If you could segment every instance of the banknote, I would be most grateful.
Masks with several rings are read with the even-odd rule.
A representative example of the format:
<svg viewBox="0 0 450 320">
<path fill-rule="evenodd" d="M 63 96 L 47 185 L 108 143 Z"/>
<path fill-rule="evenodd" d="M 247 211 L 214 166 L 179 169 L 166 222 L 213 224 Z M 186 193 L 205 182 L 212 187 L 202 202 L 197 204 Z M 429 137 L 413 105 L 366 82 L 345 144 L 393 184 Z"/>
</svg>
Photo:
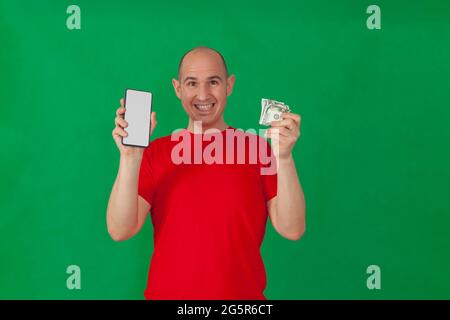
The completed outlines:
<svg viewBox="0 0 450 320">
<path fill-rule="evenodd" d="M 281 120 L 281 117 L 282 113 L 290 112 L 290 110 L 289 106 L 279 101 L 268 99 L 263 98 L 261 102 L 261 114 L 259 124 L 269 126 L 270 122 L 274 121 Z"/>
</svg>

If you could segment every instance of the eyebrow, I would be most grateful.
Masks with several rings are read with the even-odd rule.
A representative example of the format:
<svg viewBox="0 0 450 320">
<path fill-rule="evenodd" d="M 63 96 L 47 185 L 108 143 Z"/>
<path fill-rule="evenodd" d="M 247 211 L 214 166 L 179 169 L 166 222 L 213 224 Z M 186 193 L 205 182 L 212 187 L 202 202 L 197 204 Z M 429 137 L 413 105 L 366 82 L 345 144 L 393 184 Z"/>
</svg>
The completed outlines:
<svg viewBox="0 0 450 320">
<path fill-rule="evenodd" d="M 206 79 L 209 80 L 217 79 L 221 81 L 222 81 L 222 78 L 220 76 L 216 75 L 212 76 L 211 76 Z M 186 81 L 191 80 L 196 80 L 199 78 L 193 77 L 189 76 L 191 77 L 184 78 L 186 79 L 182 82 L 186 83 Z"/>
</svg>

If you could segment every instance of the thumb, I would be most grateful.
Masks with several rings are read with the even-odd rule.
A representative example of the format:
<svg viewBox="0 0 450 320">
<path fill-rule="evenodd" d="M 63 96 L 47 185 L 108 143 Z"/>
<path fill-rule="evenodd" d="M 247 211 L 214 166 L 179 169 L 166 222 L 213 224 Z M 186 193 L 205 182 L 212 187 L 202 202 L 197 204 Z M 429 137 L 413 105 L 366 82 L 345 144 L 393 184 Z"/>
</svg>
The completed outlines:
<svg viewBox="0 0 450 320">
<path fill-rule="evenodd" d="M 156 112 L 152 112 L 151 115 L 151 133 L 152 133 L 157 124 L 156 116 Z"/>
</svg>

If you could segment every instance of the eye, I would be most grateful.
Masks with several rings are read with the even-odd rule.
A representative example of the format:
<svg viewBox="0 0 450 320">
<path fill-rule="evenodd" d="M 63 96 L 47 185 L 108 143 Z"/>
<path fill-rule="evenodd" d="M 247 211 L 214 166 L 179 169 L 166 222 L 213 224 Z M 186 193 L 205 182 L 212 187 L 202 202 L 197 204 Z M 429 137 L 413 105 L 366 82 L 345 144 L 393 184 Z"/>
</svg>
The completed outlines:
<svg viewBox="0 0 450 320">
<path fill-rule="evenodd" d="M 189 81 L 187 84 L 187 86 L 195 86 L 195 82 L 193 81 Z"/>
<path fill-rule="evenodd" d="M 211 80 L 211 84 L 213 85 L 217 85 L 218 83 L 218 81 L 216 80 Z"/>
</svg>

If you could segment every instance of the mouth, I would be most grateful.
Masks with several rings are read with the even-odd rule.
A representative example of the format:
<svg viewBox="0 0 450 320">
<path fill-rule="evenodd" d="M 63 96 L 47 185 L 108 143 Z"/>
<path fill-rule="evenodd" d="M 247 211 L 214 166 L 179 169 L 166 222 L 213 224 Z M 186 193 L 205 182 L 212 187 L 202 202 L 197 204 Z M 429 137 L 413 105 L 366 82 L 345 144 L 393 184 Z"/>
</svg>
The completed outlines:
<svg viewBox="0 0 450 320">
<path fill-rule="evenodd" d="M 216 103 L 210 103 L 208 104 L 194 104 L 194 107 L 201 112 L 205 113 L 209 112 L 214 108 L 215 104 Z"/>
</svg>

